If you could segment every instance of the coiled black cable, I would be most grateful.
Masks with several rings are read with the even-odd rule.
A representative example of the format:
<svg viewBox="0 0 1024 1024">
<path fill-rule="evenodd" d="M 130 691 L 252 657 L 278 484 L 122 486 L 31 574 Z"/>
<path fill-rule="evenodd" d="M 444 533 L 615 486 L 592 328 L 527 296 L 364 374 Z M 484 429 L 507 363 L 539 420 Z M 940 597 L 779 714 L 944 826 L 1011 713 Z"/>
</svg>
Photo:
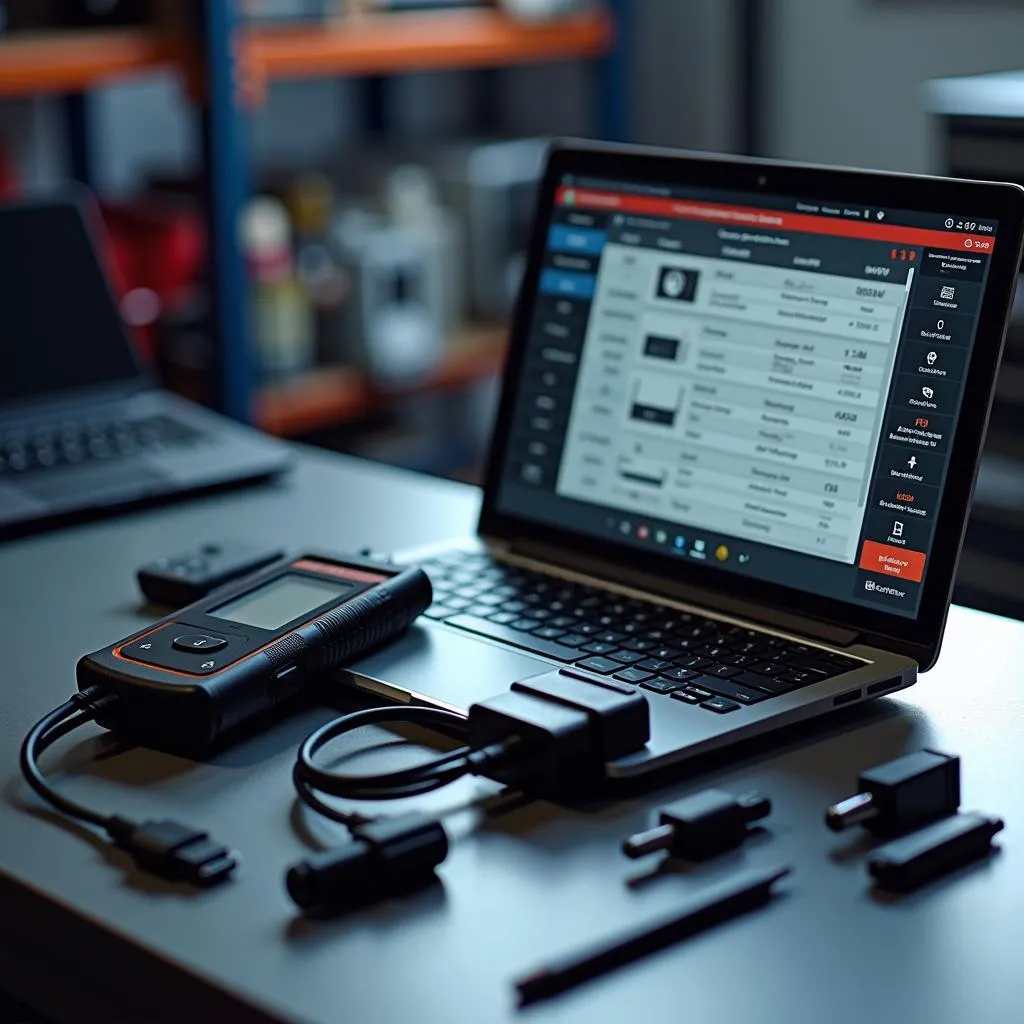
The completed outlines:
<svg viewBox="0 0 1024 1024">
<path fill-rule="evenodd" d="M 405 706 L 385 706 L 353 712 L 326 724 L 311 734 L 299 748 L 293 772 L 293 782 L 300 799 L 319 814 L 353 828 L 372 819 L 354 812 L 340 811 L 319 798 L 318 793 L 354 800 L 389 800 L 422 795 L 440 788 L 468 774 L 477 774 L 480 768 L 505 756 L 515 743 L 514 739 L 478 751 L 465 745 L 426 763 L 395 771 L 370 775 L 351 775 L 318 766 L 313 758 L 325 745 L 344 734 L 365 726 L 382 723 L 411 722 L 446 727 L 448 731 L 465 732 L 467 718 L 454 712 L 420 705 Z"/>
</svg>

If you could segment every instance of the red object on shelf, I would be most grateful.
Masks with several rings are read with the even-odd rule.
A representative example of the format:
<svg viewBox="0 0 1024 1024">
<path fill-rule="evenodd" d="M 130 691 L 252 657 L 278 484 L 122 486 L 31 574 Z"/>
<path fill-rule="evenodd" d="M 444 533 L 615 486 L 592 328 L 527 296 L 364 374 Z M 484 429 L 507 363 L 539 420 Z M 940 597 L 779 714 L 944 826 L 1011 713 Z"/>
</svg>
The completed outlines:
<svg viewBox="0 0 1024 1024">
<path fill-rule="evenodd" d="M 199 281 L 206 256 L 206 235 L 200 215 L 177 202 L 148 198 L 122 203 L 103 202 L 100 206 L 110 242 L 109 255 L 113 264 L 112 276 L 122 307 L 122 314 L 137 333 L 150 358 L 154 356 L 154 331 L 156 322 L 164 311 L 176 309 Z"/>
<path fill-rule="evenodd" d="M 0 148 L 0 201 L 8 201 L 18 198 L 19 194 L 18 182 L 12 164 L 3 148 Z"/>
</svg>

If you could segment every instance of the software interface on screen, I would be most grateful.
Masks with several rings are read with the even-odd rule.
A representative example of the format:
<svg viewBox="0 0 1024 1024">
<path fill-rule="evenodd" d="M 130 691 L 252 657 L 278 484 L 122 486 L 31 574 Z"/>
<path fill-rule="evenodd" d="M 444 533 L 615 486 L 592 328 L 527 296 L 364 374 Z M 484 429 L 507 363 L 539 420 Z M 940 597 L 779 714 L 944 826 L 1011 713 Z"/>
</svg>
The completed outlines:
<svg viewBox="0 0 1024 1024">
<path fill-rule="evenodd" d="M 639 546 L 650 551 L 913 617 L 917 612 L 997 225 L 962 211 L 931 213 L 700 189 L 684 189 L 566 177 L 557 192 L 497 503 L 505 513 Z"/>
</svg>

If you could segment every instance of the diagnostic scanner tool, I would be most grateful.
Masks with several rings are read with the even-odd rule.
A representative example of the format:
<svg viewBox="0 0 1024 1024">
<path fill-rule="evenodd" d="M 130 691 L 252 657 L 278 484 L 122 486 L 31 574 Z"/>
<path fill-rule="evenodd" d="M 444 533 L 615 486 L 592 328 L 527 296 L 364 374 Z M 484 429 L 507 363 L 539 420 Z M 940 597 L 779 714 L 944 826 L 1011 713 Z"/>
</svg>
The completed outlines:
<svg viewBox="0 0 1024 1024">
<path fill-rule="evenodd" d="M 431 583 L 422 569 L 402 569 L 365 560 L 306 555 L 290 562 L 279 563 L 190 605 L 133 636 L 80 659 L 76 669 L 79 691 L 96 685 L 117 698 L 96 721 L 133 741 L 160 749 L 192 753 L 205 749 L 229 730 L 295 694 L 313 676 L 341 668 L 364 652 L 380 646 L 404 631 L 432 601 Z"/>
</svg>

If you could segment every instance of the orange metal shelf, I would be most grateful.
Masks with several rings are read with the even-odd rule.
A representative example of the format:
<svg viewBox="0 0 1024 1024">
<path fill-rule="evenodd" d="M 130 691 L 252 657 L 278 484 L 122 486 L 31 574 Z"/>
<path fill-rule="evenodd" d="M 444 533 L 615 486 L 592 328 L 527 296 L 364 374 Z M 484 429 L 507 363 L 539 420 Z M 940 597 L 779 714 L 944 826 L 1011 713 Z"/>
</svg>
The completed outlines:
<svg viewBox="0 0 1024 1024">
<path fill-rule="evenodd" d="M 568 58 L 595 57 L 607 52 L 615 33 L 610 15 L 601 11 L 540 23 L 521 23 L 492 10 L 470 10 L 368 16 L 326 27 L 255 29 L 246 33 L 250 56 L 268 79 L 387 73 L 453 68 L 488 67 Z"/>
<path fill-rule="evenodd" d="M 150 71 L 180 63 L 181 47 L 151 30 L 102 30 L 29 34 L 0 40 L 0 96 L 26 95 L 51 92 L 77 92 L 115 78 Z"/>
<path fill-rule="evenodd" d="M 506 329 L 490 326 L 468 327 L 451 343 L 440 364 L 431 375 L 398 389 L 381 390 L 355 370 L 343 367 L 328 367 L 315 370 L 292 382 L 264 387 L 257 397 L 255 423 L 268 432 L 281 436 L 295 436 L 358 419 L 387 408 L 394 400 L 415 395 L 454 390 L 500 373 L 505 357 Z"/>
<path fill-rule="evenodd" d="M 243 53 L 254 73 L 268 80 L 293 78 L 495 66 L 568 58 L 595 57 L 607 52 L 615 34 L 610 16 L 601 11 L 535 24 L 518 22 L 492 10 L 474 10 L 367 16 L 326 26 L 245 30 Z M 63 31 L 17 36 L 0 41 L 0 97 L 8 96 L 81 91 L 116 78 L 186 63 L 185 43 L 150 29 Z"/>
</svg>

